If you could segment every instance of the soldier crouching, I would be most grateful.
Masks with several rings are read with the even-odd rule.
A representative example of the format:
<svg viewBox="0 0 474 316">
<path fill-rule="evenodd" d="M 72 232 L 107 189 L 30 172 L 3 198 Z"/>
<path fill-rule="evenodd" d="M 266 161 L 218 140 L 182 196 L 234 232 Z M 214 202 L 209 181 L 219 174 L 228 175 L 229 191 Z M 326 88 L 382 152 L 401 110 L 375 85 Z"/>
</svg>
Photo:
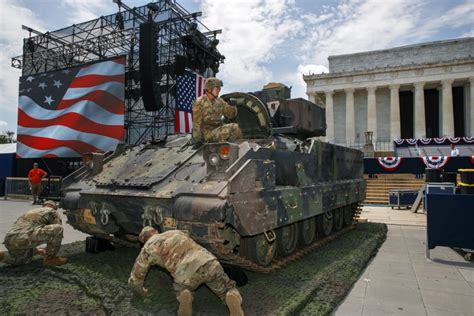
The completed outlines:
<svg viewBox="0 0 474 316">
<path fill-rule="evenodd" d="M 148 226 L 143 228 L 138 238 L 144 244 L 131 272 L 128 282 L 134 292 L 139 295 L 147 295 L 148 289 L 143 287 L 145 278 L 151 265 L 157 265 L 165 269 L 170 273 L 174 280 L 173 286 L 179 303 L 178 316 L 192 315 L 193 291 L 204 283 L 227 305 L 231 316 L 243 315 L 243 311 L 241 306 L 242 298 L 234 282 L 226 274 L 215 256 L 192 240 L 184 231 L 173 230 L 160 233 L 152 227 Z"/>
<path fill-rule="evenodd" d="M 58 212 L 56 203 L 52 201 L 46 201 L 41 208 L 32 209 L 17 219 L 6 235 L 4 241 L 5 246 L 9 252 L 0 252 L 0 257 L 6 264 L 16 265 L 29 264 L 32 260 L 34 253 L 44 256 L 44 266 L 53 266 L 65 264 L 68 259 L 56 256 L 60 248 L 63 237 L 63 230 L 61 218 Z M 36 249 L 36 246 L 46 243 L 46 249 Z"/>
</svg>

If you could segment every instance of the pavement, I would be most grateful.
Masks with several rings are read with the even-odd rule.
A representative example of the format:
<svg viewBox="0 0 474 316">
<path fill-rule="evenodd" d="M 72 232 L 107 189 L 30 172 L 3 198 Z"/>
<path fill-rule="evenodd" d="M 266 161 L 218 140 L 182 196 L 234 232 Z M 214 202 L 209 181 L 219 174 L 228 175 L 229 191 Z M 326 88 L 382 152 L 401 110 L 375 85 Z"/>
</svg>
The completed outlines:
<svg viewBox="0 0 474 316">
<path fill-rule="evenodd" d="M 431 262 L 425 258 L 426 244 L 426 214 L 414 214 L 407 210 L 399 210 L 384 206 L 364 206 L 360 217 L 370 222 L 377 222 L 386 223 L 388 227 L 388 232 L 386 240 L 341 304 L 332 314 L 337 316 L 350 315 L 368 316 L 373 315 L 427 315 L 431 316 L 448 315 L 452 316 L 463 315 L 474 316 L 474 262 L 467 262 L 457 253 L 448 247 L 437 247 L 431 251 Z M 35 206 L 24 200 L 0 200 L 0 241 L 2 241 L 11 224 L 22 214 Z M 84 240 L 87 235 L 75 230 L 70 225 L 64 225 L 64 244 L 79 240 Z M 4 244 L 0 244 L 0 249 L 5 250 Z M 63 214 L 63 224 L 67 220 Z"/>
<path fill-rule="evenodd" d="M 435 316 L 448 315 L 452 316 L 463 315 L 474 316 L 474 262 L 467 262 L 458 253 L 447 247 L 437 247 L 431 251 L 431 261 L 426 260 L 426 214 L 414 214 L 407 210 L 393 210 L 389 207 L 377 206 L 364 206 L 360 217 L 370 222 L 377 222 L 386 223 L 388 228 L 387 239 L 354 285 L 352 289 L 333 314 L 337 316 L 354 315 L 366 316 L 373 315 L 422 315 Z"/>
</svg>

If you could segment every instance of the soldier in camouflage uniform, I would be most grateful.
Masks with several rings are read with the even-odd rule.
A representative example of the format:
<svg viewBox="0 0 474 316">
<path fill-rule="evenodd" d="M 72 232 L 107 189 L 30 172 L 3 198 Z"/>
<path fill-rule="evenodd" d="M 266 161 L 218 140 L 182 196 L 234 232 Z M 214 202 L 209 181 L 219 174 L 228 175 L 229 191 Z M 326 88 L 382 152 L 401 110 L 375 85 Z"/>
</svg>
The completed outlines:
<svg viewBox="0 0 474 316">
<path fill-rule="evenodd" d="M 226 103 L 225 101 L 218 97 L 222 84 L 220 80 L 216 78 L 208 78 L 205 83 L 205 94 L 197 99 L 193 105 L 193 138 L 198 142 L 208 142 L 231 141 L 242 138 L 242 133 L 238 124 L 232 123 L 224 124 L 223 118 L 232 119 L 237 116 L 237 108 Z"/>
<path fill-rule="evenodd" d="M 52 201 L 45 201 L 42 208 L 36 208 L 27 212 L 17 219 L 6 235 L 4 241 L 5 247 L 8 249 L 8 253 L 0 252 L 0 259 L 9 264 L 16 265 L 27 264 L 31 262 L 34 252 L 44 256 L 44 266 L 53 266 L 65 264 L 68 260 L 62 257 L 58 257 L 57 254 L 60 248 L 63 235 L 63 230 L 61 218 L 58 212 L 56 203 Z M 45 243 L 47 244 L 45 251 L 42 249 L 36 249 L 35 247 Z"/>
<path fill-rule="evenodd" d="M 202 284 L 206 284 L 228 307 L 231 315 L 242 316 L 243 312 L 241 305 L 242 298 L 234 282 L 228 278 L 216 257 L 192 240 L 187 233 L 177 230 L 172 230 L 160 233 L 152 227 L 145 226 L 139 236 L 139 241 L 145 244 L 136 260 L 128 281 L 131 288 L 137 295 L 146 295 L 149 290 L 143 287 L 146 275 L 151 265 L 157 265 L 169 271 L 174 280 L 174 286 L 179 304 L 178 315 L 192 315 L 192 309 L 193 291 Z"/>
</svg>

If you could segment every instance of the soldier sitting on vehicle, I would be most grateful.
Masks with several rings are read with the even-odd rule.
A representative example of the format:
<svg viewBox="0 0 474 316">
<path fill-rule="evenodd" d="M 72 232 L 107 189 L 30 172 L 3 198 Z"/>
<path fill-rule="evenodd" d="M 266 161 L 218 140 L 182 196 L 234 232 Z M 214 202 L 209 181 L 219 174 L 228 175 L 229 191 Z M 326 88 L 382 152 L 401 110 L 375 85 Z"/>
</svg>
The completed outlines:
<svg viewBox="0 0 474 316">
<path fill-rule="evenodd" d="M 237 115 L 237 107 L 228 105 L 223 99 L 218 97 L 222 86 L 222 81 L 216 78 L 208 78 L 205 83 L 205 95 L 197 98 L 192 107 L 193 111 L 193 137 L 196 142 L 209 142 L 232 141 L 242 138 L 242 133 L 238 123 L 230 123 L 224 124 L 223 118 L 234 119 Z"/>
<path fill-rule="evenodd" d="M 16 265 L 27 264 L 31 262 L 34 253 L 44 256 L 44 260 L 43 264 L 46 266 L 53 266 L 62 265 L 67 262 L 67 258 L 56 256 L 60 248 L 63 235 L 63 230 L 61 218 L 57 210 L 57 206 L 55 202 L 49 200 L 43 203 L 43 207 L 33 209 L 27 212 L 18 218 L 7 233 L 4 240 L 5 247 L 8 249 L 8 253 L 0 252 L 0 259 L 9 264 Z M 46 249 L 36 249 L 35 247 L 45 243 L 47 244 Z"/>
<path fill-rule="evenodd" d="M 206 284 L 227 306 L 232 316 L 243 315 L 243 311 L 241 306 L 242 298 L 234 283 L 225 273 L 217 258 L 190 238 L 187 233 L 177 230 L 172 230 L 160 233 L 151 226 L 145 226 L 139 235 L 139 239 L 144 245 L 134 264 L 128 282 L 135 294 L 145 296 L 149 290 L 143 287 L 147 273 L 151 265 L 157 265 L 168 270 L 174 279 L 173 287 L 176 292 L 179 303 L 178 315 L 192 315 L 193 291 L 202 284 Z"/>
</svg>

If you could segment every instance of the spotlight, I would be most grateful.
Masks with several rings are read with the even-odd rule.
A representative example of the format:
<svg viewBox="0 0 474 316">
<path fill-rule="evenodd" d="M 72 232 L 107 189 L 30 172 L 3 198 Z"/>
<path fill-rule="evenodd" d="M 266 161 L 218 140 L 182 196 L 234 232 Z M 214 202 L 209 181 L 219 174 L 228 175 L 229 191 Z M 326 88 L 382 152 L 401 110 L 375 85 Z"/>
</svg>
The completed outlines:
<svg viewBox="0 0 474 316">
<path fill-rule="evenodd" d="M 154 11 L 155 12 L 159 11 L 159 8 L 157 4 L 155 3 L 149 3 L 148 2 L 147 7 L 150 11 Z"/>
<path fill-rule="evenodd" d="M 124 20 L 123 16 L 120 12 L 116 14 L 115 21 L 116 25 L 120 30 L 124 30 Z"/>
<path fill-rule="evenodd" d="M 35 51 L 35 45 L 32 39 L 30 38 L 28 38 L 25 44 L 25 45 L 29 52 L 34 53 Z"/>
</svg>

